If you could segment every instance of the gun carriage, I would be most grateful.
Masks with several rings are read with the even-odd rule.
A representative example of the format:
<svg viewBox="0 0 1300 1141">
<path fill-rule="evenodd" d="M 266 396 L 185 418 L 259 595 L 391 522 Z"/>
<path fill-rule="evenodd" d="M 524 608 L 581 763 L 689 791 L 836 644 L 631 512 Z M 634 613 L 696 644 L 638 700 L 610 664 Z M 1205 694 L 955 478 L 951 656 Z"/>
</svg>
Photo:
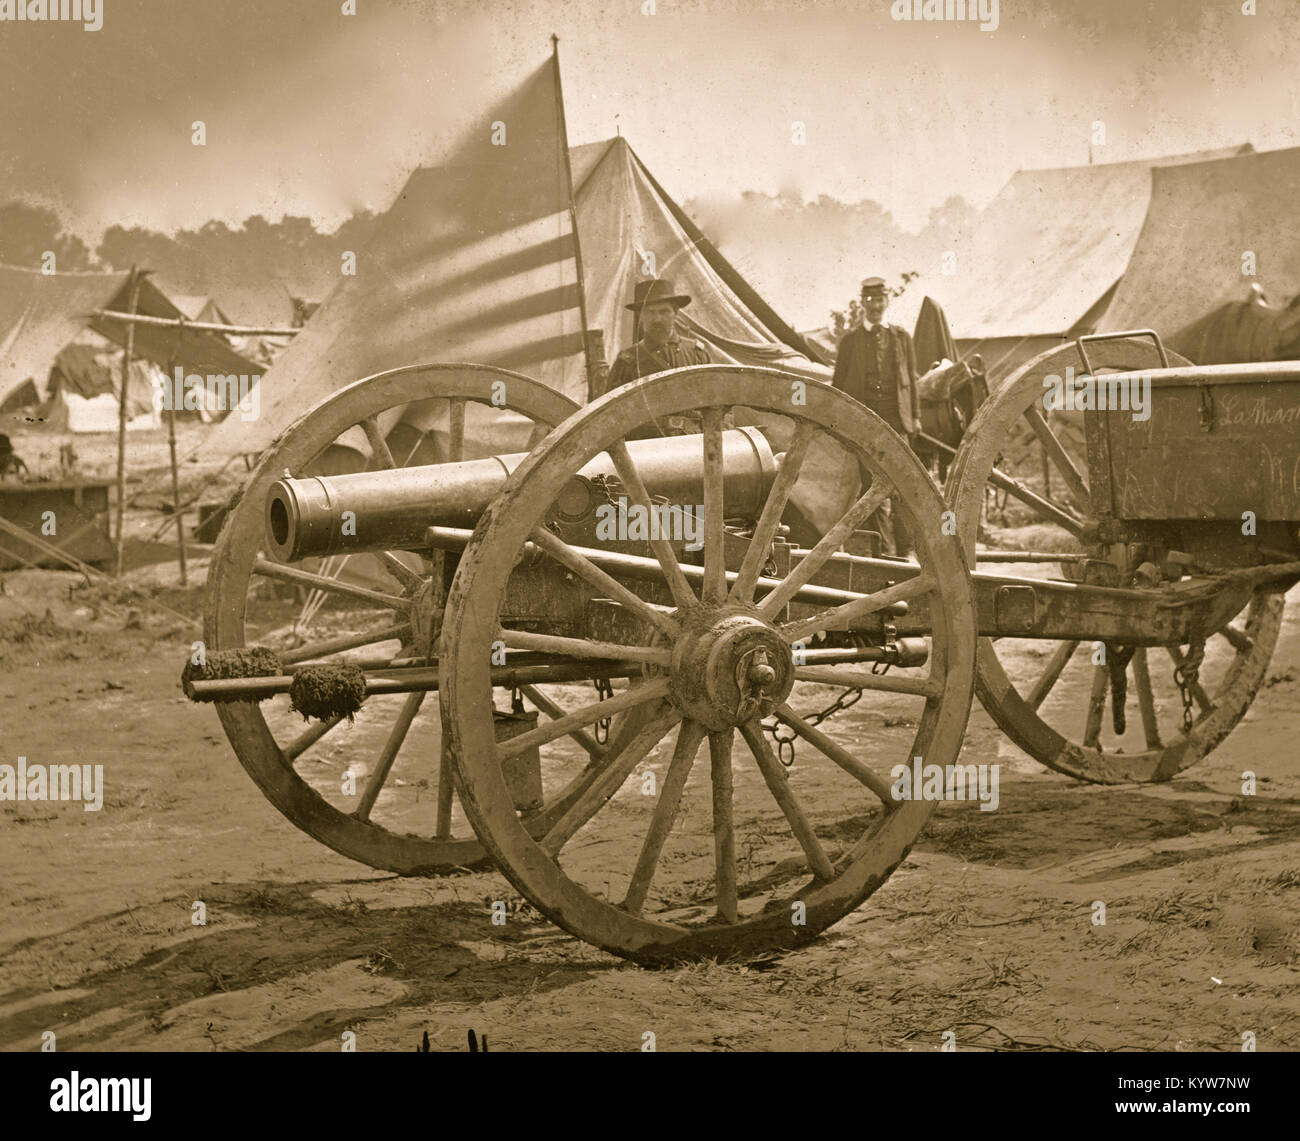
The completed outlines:
<svg viewBox="0 0 1300 1141">
<path fill-rule="evenodd" d="M 318 405 L 284 433 L 255 470 L 214 551 L 204 611 L 208 664 L 187 670 L 187 693 L 216 707 L 239 758 L 266 796 L 298 827 L 348 857 L 404 874 L 431 874 L 489 859 L 551 920 L 590 943 L 644 963 L 802 943 L 861 903 L 906 856 L 936 804 L 895 796 L 889 770 L 916 757 L 942 768 L 957 762 L 974 691 L 1010 738 L 1043 763 L 1086 780 L 1164 780 L 1209 751 L 1244 714 L 1262 679 L 1280 624 L 1281 594 L 1300 574 L 1296 432 L 1275 434 L 1275 469 L 1253 481 L 1167 479 L 1170 455 L 1196 444 L 1200 469 L 1253 454 L 1223 412 L 1227 392 L 1300 408 L 1300 365 L 1197 369 L 1165 358 L 1156 338 L 1130 335 L 1066 347 L 1027 364 L 982 407 L 954 454 L 943 496 L 902 439 L 844 393 L 773 369 L 701 366 L 640 379 L 581 408 L 527 377 L 479 366 L 415 366 L 356 382 Z M 1087 457 L 1073 456 L 1040 413 L 1044 377 L 1070 364 L 1152 376 L 1154 430 L 1087 413 Z M 255 654 L 246 635 L 250 605 L 263 582 L 288 582 L 343 602 L 344 632 Z M 989 554 L 976 543 L 988 486 L 1006 489 L 1069 539 L 1071 548 Z M 832 686 L 907 712 L 854 748 L 795 706 Z M 635 859 L 592 880 L 563 866 L 565 844 L 603 814 L 642 837 Z M 1062 504 L 1001 472 L 996 464 L 1013 427 L 1025 420 L 1044 444 L 1071 498 Z M 310 770 L 337 726 L 365 703 L 369 763 L 347 750 L 356 790 L 341 795 Z M 888 498 L 903 513 L 918 548 L 911 559 L 884 558 L 864 525 Z M 802 481 L 836 461 L 845 475 L 837 509 L 811 516 L 797 507 Z M 710 826 L 687 829 L 681 813 L 694 762 L 707 743 Z M 1087 709 L 1063 708 L 1047 700 L 1066 667 L 1094 661 Z M 662 743 L 666 754 L 655 792 L 631 807 L 616 795 Z M 1036 678 L 1018 678 L 1004 646 L 1020 638 L 1054 646 Z M 1167 699 L 1152 682 L 1148 650 L 1168 653 L 1186 701 Z M 761 821 L 737 810 L 740 785 L 771 797 Z M 349 442 L 369 470 L 330 473 L 333 459 Z M 381 570 L 388 584 L 358 585 L 344 567 Z M 658 428 L 694 416 L 699 432 L 661 438 Z M 295 732 L 283 695 L 319 721 Z M 574 683 L 596 684 L 598 700 L 561 701 Z M 1124 719 L 1131 677 L 1141 726 Z M 1240 510 L 1258 515 L 1257 533 L 1243 536 Z M 793 739 L 808 759 L 786 769 Z M 418 770 L 431 795 L 411 795 Z M 423 703 L 436 691 L 437 726 Z"/>
</svg>

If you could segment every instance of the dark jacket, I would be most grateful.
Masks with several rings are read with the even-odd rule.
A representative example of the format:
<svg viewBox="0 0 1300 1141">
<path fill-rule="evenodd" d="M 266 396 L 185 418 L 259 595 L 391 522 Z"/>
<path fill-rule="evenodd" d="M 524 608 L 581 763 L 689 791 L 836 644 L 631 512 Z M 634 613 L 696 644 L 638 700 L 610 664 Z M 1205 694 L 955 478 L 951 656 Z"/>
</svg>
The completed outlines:
<svg viewBox="0 0 1300 1141">
<path fill-rule="evenodd" d="M 896 394 L 897 420 L 906 434 L 920 430 L 918 397 L 915 382 L 917 372 L 912 337 L 899 326 L 882 324 L 891 351 L 885 353 L 887 375 L 880 378 L 881 388 L 873 390 L 868 387 L 868 375 L 876 372 L 867 329 L 865 323 L 846 334 L 839 344 L 832 384 L 879 413 L 894 426 L 895 417 L 887 414 L 893 407 L 888 403 L 887 390 L 892 387 Z"/>
<path fill-rule="evenodd" d="M 609 390 L 645 376 L 682 367 L 712 363 L 710 355 L 702 342 L 674 337 L 657 351 L 649 348 L 644 341 L 640 341 L 619 353 L 610 369 L 607 385 Z"/>
</svg>

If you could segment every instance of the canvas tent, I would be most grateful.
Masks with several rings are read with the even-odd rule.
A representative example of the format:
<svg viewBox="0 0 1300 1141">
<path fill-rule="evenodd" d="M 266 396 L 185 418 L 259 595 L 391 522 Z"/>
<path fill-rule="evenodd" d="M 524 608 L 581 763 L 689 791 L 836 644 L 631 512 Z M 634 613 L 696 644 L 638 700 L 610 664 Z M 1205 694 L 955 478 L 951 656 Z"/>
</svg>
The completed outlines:
<svg viewBox="0 0 1300 1141">
<path fill-rule="evenodd" d="M 289 288 L 277 280 L 265 279 L 255 280 L 244 277 L 214 276 L 210 282 L 210 293 L 221 311 L 228 319 L 228 323 L 253 327 L 290 328 L 294 323 L 294 304 Z"/>
<path fill-rule="evenodd" d="M 122 322 L 91 317 L 96 310 L 127 311 L 130 303 L 130 273 L 43 274 L 39 271 L 0 265 L 0 407 L 11 409 L 26 397 L 42 403 L 50 399 L 49 374 L 61 351 L 89 330 L 119 346 L 125 346 L 127 325 Z M 203 374 L 252 374 L 258 367 L 215 335 L 194 331 L 136 325 L 134 355 L 166 369 L 173 361 L 188 371 Z M 147 315 L 170 318 L 181 316 L 181 311 L 146 277 L 141 278 L 137 311 Z"/>
<path fill-rule="evenodd" d="M 296 319 L 294 299 L 289 287 L 277 280 L 252 280 L 245 278 L 230 280 L 221 279 L 214 287 L 214 296 L 219 299 L 219 307 L 227 323 L 245 327 L 289 329 L 301 323 Z M 292 337 L 266 334 L 229 337 L 237 351 L 267 366 L 289 345 Z"/>
<path fill-rule="evenodd" d="M 40 407 L 39 418 L 50 427 L 76 432 L 116 431 L 118 424 L 118 402 L 121 380 L 121 354 L 112 343 L 86 329 L 74 342 L 64 347 L 56 358 L 48 379 L 49 399 Z M 162 383 L 162 371 L 151 362 L 137 359 L 131 362 L 128 380 L 128 429 L 155 428 L 162 422 L 155 397 Z"/>
<path fill-rule="evenodd" d="M 385 369 L 432 361 L 487 363 L 519 371 L 583 402 L 588 390 L 583 327 L 603 330 L 607 362 L 632 340 L 631 315 L 623 309 L 651 253 L 658 276 L 669 277 L 695 300 L 682 314 L 686 334 L 706 340 L 716 360 L 782 366 L 825 378 L 830 372 L 710 244 L 620 137 L 568 151 L 585 289 L 580 296 L 555 68 L 552 59 L 482 121 L 509 123 L 509 146 L 494 146 L 486 130 L 464 141 L 443 163 L 415 170 L 358 255 L 356 276 L 344 277 L 263 379 L 261 418 L 254 422 L 216 428 L 203 450 L 211 455 L 260 450 L 307 408 L 347 383 Z"/>
<path fill-rule="evenodd" d="M 1270 359 L 1295 352 L 1300 323 L 1286 308 L 1300 293 L 1300 226 L 1294 200 L 1300 184 L 1300 147 L 1152 170 L 1151 202 L 1128 267 L 1100 327 L 1104 331 L 1153 326 L 1170 347 L 1201 364 Z"/>
<path fill-rule="evenodd" d="M 171 293 L 169 298 L 190 320 L 208 323 L 235 324 L 224 312 L 214 297 L 207 295 L 190 295 Z"/>
<path fill-rule="evenodd" d="M 293 287 L 278 279 L 216 274 L 212 279 L 212 293 L 227 323 L 247 327 L 289 329 L 302 324 L 297 315 L 295 297 L 302 297 Z M 229 338 L 238 351 L 268 364 L 288 346 L 293 337 L 266 334 Z"/>
<path fill-rule="evenodd" d="M 219 282 L 206 293 L 189 294 L 170 288 L 165 280 L 155 281 L 186 316 L 195 321 L 253 328 L 291 329 L 296 325 L 294 301 L 287 288 L 277 281 L 228 280 L 214 276 L 204 280 Z M 291 336 L 267 334 L 219 335 L 239 354 L 258 363 L 264 371 L 291 340 Z"/>
<path fill-rule="evenodd" d="M 1136 161 L 1063 168 L 1018 171 L 976 218 L 971 232 L 955 242 L 955 272 L 950 276 L 935 275 L 918 284 L 940 302 L 963 353 L 979 351 L 992 375 L 1004 376 L 1020 362 L 1067 337 L 1091 331 L 1105 310 L 1112 291 L 1124 273 L 1146 216 L 1153 170 L 1249 153 L 1249 143 L 1237 147 Z"/>
<path fill-rule="evenodd" d="M 812 376 L 828 376 L 822 353 L 786 324 L 728 262 L 653 177 L 624 138 L 619 137 L 573 149 L 572 160 L 579 231 L 583 253 L 589 326 L 604 330 L 607 360 L 611 360 L 634 340 L 632 315 L 625 310 L 636 280 L 645 277 L 646 254 L 652 254 L 657 276 L 671 278 L 680 292 L 692 296 L 692 304 L 680 312 L 687 334 L 706 342 L 714 361 L 785 368 Z"/>
</svg>

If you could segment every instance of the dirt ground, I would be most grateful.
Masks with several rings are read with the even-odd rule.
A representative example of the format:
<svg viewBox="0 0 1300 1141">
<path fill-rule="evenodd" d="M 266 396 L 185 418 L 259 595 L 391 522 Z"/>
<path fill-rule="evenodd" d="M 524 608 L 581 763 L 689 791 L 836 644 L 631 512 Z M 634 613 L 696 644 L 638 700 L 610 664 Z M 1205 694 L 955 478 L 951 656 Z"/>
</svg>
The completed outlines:
<svg viewBox="0 0 1300 1141">
<path fill-rule="evenodd" d="M 1010 744 L 976 705 L 961 759 L 1001 765 L 1000 808 L 983 814 L 976 803 L 942 805 L 907 860 L 872 898 L 805 949 L 755 960 L 644 970 L 589 947 L 548 924 L 493 871 L 411 880 L 376 872 L 328 851 L 278 815 L 239 766 L 212 709 L 188 704 L 178 687 L 200 594 L 171 585 L 167 567 L 132 574 L 133 588 L 85 590 L 77 574 L 12 572 L 0 584 L 0 762 L 103 763 L 107 787 L 100 813 L 69 804 L 0 802 L 0 1049 L 33 1050 L 53 1030 L 60 1050 L 337 1050 L 347 1030 L 364 1050 L 412 1050 L 427 1031 L 433 1049 L 464 1050 L 471 1027 L 497 1050 L 639 1050 L 652 1033 L 657 1050 L 937 1050 L 950 1030 L 959 1050 L 1240 1050 L 1243 1032 L 1255 1033 L 1260 1051 L 1300 1049 L 1300 589 L 1295 592 L 1266 682 L 1246 718 L 1212 755 L 1168 784 L 1091 787 L 1044 770 Z M 566 868 L 598 877 L 614 857 L 635 851 L 644 829 L 628 826 L 633 804 L 617 804 L 566 848 Z M 850 745 L 909 733 L 890 705 L 864 703 L 826 722 L 833 737 Z M 366 728 L 362 717 L 320 759 L 323 785 L 335 777 Z M 690 812 L 707 812 L 708 765 L 698 765 L 686 792 Z M 428 811 L 427 781 L 406 779 L 393 795 Z M 792 771 L 814 798 L 824 795 L 804 751 Z M 1086 684 L 1068 673 L 1055 700 L 1086 703 Z M 737 769 L 737 799 L 767 794 Z M 491 901 L 509 902 L 506 926 L 490 924 Z M 1242 796 L 1242 771 L 1259 774 L 1258 795 Z M 663 775 L 671 744 L 642 765 Z M 206 903 L 207 926 L 191 925 L 194 900 Z M 1105 902 L 1106 925 L 1093 924 L 1094 901 Z M 437 724 L 426 708 L 415 732 Z M 669 887 L 688 872 L 668 868 Z"/>
</svg>

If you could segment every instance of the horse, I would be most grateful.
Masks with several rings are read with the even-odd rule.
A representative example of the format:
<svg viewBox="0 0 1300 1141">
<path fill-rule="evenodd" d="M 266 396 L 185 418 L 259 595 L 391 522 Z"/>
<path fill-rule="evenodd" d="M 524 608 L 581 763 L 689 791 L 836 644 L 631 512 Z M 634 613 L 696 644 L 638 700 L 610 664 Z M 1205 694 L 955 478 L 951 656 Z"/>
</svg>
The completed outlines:
<svg viewBox="0 0 1300 1141">
<path fill-rule="evenodd" d="M 982 358 L 977 353 L 966 360 L 936 362 L 916 381 L 921 431 L 924 436 L 956 449 L 980 405 L 987 399 L 989 391 Z M 913 440 L 913 449 L 929 471 L 937 469 L 938 480 L 941 485 L 946 478 L 952 456 L 950 452 L 933 446 L 920 437 Z"/>
</svg>

